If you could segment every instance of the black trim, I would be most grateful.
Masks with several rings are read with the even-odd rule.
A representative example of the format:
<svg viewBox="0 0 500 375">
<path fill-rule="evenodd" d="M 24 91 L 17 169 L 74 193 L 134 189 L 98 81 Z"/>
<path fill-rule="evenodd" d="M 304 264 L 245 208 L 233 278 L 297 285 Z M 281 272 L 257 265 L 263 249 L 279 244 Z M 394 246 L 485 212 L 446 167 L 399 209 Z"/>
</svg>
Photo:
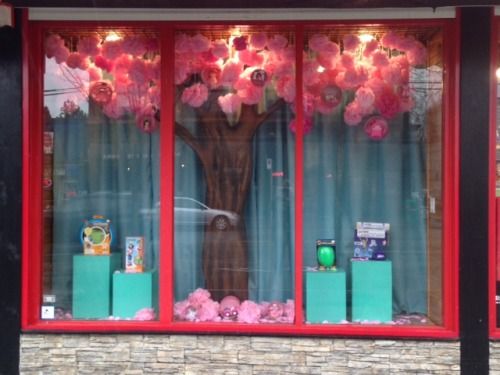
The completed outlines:
<svg viewBox="0 0 500 375">
<path fill-rule="evenodd" d="M 488 309 L 488 213 L 489 143 L 490 51 L 492 8 L 463 8 L 460 17 L 461 40 L 460 107 L 460 161 L 460 249 L 459 266 L 460 281 L 459 285 L 460 305 L 461 355 L 461 373 L 466 375 L 477 374 L 488 374 L 489 366 Z"/>
<path fill-rule="evenodd" d="M 22 114 L 21 45 L 21 37 L 19 28 L 0 27 L 0 161 L 0 292 L 0 374 L 18 374 L 19 362 L 21 274 L 21 188 L 22 166 L 21 143 L 22 137 L 21 124 Z"/>
</svg>

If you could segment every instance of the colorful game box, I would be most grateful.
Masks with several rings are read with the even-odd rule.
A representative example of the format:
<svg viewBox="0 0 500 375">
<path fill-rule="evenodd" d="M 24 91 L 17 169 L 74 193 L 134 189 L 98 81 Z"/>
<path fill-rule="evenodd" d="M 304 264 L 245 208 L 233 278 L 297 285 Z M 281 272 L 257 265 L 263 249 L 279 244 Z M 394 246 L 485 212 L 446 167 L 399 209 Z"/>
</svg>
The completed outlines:
<svg viewBox="0 0 500 375">
<path fill-rule="evenodd" d="M 112 233 L 110 220 L 104 219 L 102 216 L 96 215 L 91 219 L 85 221 L 81 229 L 80 236 L 81 241 L 85 255 L 109 255 L 112 239 Z"/>
<path fill-rule="evenodd" d="M 390 228 L 390 224 L 386 223 L 357 222 L 354 237 L 354 259 L 379 260 L 385 260 L 386 256 L 385 252 L 388 244 L 388 233 Z"/>
<path fill-rule="evenodd" d="M 126 237 L 125 244 L 126 248 L 125 255 L 125 272 L 134 273 L 140 273 L 144 272 L 144 237 Z"/>
</svg>

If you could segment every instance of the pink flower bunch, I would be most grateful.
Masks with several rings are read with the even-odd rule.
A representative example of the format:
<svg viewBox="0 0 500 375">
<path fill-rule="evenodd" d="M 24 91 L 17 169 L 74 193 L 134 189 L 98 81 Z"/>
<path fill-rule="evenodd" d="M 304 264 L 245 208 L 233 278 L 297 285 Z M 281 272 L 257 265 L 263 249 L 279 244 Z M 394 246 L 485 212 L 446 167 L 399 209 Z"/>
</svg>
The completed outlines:
<svg viewBox="0 0 500 375">
<path fill-rule="evenodd" d="M 109 60 L 114 60 L 118 58 L 123 52 L 122 45 L 122 40 L 106 40 L 102 45 L 101 52 L 103 57 Z"/>
<path fill-rule="evenodd" d="M 214 56 L 221 59 L 225 59 L 228 58 L 229 54 L 229 48 L 225 40 L 220 39 L 215 41 L 214 42 L 211 51 Z"/>
<path fill-rule="evenodd" d="M 124 39 L 122 45 L 122 49 L 124 53 L 129 54 L 135 56 L 140 56 L 144 55 L 147 51 L 147 41 L 145 37 L 136 35 L 127 35 Z"/>
<path fill-rule="evenodd" d="M 155 310 L 152 308 L 144 308 L 139 310 L 138 310 L 134 316 L 133 320 L 147 321 L 156 319 L 156 317 Z"/>
<path fill-rule="evenodd" d="M 210 294 L 206 289 L 199 288 L 189 294 L 188 299 L 174 303 L 174 317 L 179 320 L 196 321 L 216 321 L 220 320 L 219 313 L 219 304 L 210 298 Z"/>
<path fill-rule="evenodd" d="M 242 101 L 240 97 L 238 95 L 231 93 L 218 97 L 218 101 L 219 105 L 224 113 L 228 114 L 228 115 L 236 113 L 239 109 L 241 105 Z"/>
<path fill-rule="evenodd" d="M 78 43 L 77 50 L 80 54 L 87 56 L 95 56 L 99 54 L 100 52 L 100 45 L 101 41 L 98 35 L 92 35 L 81 38 Z"/>
<path fill-rule="evenodd" d="M 70 53 L 66 60 L 66 65 L 70 68 L 74 69 L 79 68 L 77 69 L 85 70 L 89 68 L 89 59 L 87 58 L 83 55 L 77 52 L 75 53 Z"/>
<path fill-rule="evenodd" d="M 200 107 L 207 100 L 208 96 L 208 89 L 206 85 L 199 83 L 198 83 L 186 88 L 183 92 L 181 98 L 182 103 L 185 103 L 193 107 Z"/>
<path fill-rule="evenodd" d="M 250 38 L 250 45 L 253 49 L 258 50 L 262 50 L 266 47 L 267 43 L 267 36 L 265 33 L 261 32 L 261 33 L 252 34 Z"/>
<path fill-rule="evenodd" d="M 343 38 L 343 42 L 344 50 L 349 51 L 353 51 L 357 49 L 361 43 L 360 39 L 357 35 L 349 34 Z"/>
<path fill-rule="evenodd" d="M 381 115 L 389 119 L 393 118 L 399 113 L 401 108 L 400 105 L 399 98 L 389 86 L 385 86 L 383 90 L 377 95 L 375 102 L 375 106 Z"/>
</svg>

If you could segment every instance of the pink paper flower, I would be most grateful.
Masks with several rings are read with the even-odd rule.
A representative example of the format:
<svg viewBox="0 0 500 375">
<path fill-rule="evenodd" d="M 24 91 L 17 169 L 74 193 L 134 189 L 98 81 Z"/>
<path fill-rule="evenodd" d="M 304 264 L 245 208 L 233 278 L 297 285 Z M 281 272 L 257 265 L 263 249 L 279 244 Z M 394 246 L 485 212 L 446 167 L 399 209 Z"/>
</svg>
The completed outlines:
<svg viewBox="0 0 500 375">
<path fill-rule="evenodd" d="M 187 299 L 175 303 L 174 306 L 174 317 L 179 320 L 186 320 L 186 316 L 188 309 L 190 305 L 189 301 Z"/>
<path fill-rule="evenodd" d="M 295 84 L 295 78 L 292 76 L 285 76 L 280 78 L 276 81 L 276 85 L 275 87 L 277 95 L 284 99 L 286 102 L 291 103 L 295 100 L 296 95 Z"/>
<path fill-rule="evenodd" d="M 131 81 L 141 84 L 147 82 L 148 80 L 148 70 L 145 61 L 142 59 L 136 58 L 135 57 L 130 64 L 128 72 L 129 77 Z"/>
<path fill-rule="evenodd" d="M 147 50 L 146 45 L 146 41 L 144 37 L 140 36 L 133 35 L 129 35 L 124 38 L 122 46 L 123 52 L 135 56 L 141 56 L 145 54 Z"/>
<path fill-rule="evenodd" d="M 285 322 L 289 323 L 293 323 L 294 322 L 295 314 L 295 309 L 294 300 L 289 299 L 284 306 L 283 316 L 285 317 Z"/>
<path fill-rule="evenodd" d="M 389 126 L 386 119 L 380 116 L 373 116 L 366 121 L 364 126 L 364 130 L 370 139 L 378 141 L 386 137 L 389 132 Z"/>
<path fill-rule="evenodd" d="M 239 109 L 241 105 L 241 99 L 239 96 L 232 93 L 230 93 L 223 96 L 219 96 L 218 99 L 219 106 L 220 106 L 223 112 L 227 114 L 231 114 L 236 113 Z"/>
<path fill-rule="evenodd" d="M 344 68 L 344 69 L 348 70 L 349 69 L 354 69 L 355 65 L 354 64 L 354 57 L 352 54 L 348 53 L 343 53 L 341 57 L 341 63 Z"/>
<path fill-rule="evenodd" d="M 371 56 L 371 58 L 373 66 L 378 67 L 384 67 L 389 65 L 389 59 L 387 55 L 384 51 L 375 51 Z"/>
<path fill-rule="evenodd" d="M 68 56 L 69 58 L 70 53 L 69 49 L 62 44 L 63 45 L 59 45 L 57 49 L 54 52 L 54 56 L 56 63 L 60 64 L 67 61 Z"/>
<path fill-rule="evenodd" d="M 377 108 L 381 115 L 389 119 L 395 117 L 400 111 L 400 104 L 398 96 L 394 92 L 390 87 L 386 86 L 381 92 L 377 94 L 375 103 L 375 107 Z"/>
<path fill-rule="evenodd" d="M 221 74 L 220 82 L 223 86 L 230 87 L 234 85 L 238 81 L 239 77 L 243 70 L 242 64 L 233 61 L 229 61 L 223 66 Z"/>
<path fill-rule="evenodd" d="M 258 87 L 250 83 L 250 84 L 245 86 L 244 88 L 240 89 L 237 91 L 237 95 L 241 98 L 242 103 L 249 105 L 258 104 L 261 100 L 263 96 L 263 87 Z"/>
<path fill-rule="evenodd" d="M 269 50 L 274 52 L 278 52 L 282 50 L 286 47 L 288 43 L 288 39 L 283 36 L 284 35 L 276 34 L 268 40 L 267 47 L 268 45 Z"/>
<path fill-rule="evenodd" d="M 197 312 L 197 320 L 202 322 L 207 321 L 215 321 L 220 320 L 219 315 L 219 303 L 214 301 L 210 299 L 208 299 L 208 300 L 202 303 Z"/>
<path fill-rule="evenodd" d="M 79 68 L 83 65 L 84 58 L 81 54 L 76 52 L 77 53 L 70 53 L 66 60 L 66 63 L 68 67 L 74 69 Z"/>
<path fill-rule="evenodd" d="M 154 320 L 156 317 L 155 312 L 153 308 L 143 308 L 136 312 L 136 313 L 133 319 L 137 320 L 144 321 Z"/>
<path fill-rule="evenodd" d="M 197 83 L 189 87 L 184 90 L 181 99 L 182 103 L 184 103 L 196 108 L 201 106 L 207 100 L 208 96 L 208 89 L 206 85 Z"/>
<path fill-rule="evenodd" d="M 191 39 L 188 35 L 184 34 L 177 34 L 175 38 L 175 52 L 178 53 L 183 54 L 189 52 L 191 49 Z"/>
<path fill-rule="evenodd" d="M 111 71 L 113 67 L 113 62 L 108 60 L 102 56 L 100 55 L 99 55 L 95 57 L 94 64 L 99 68 L 108 72 L 112 72 Z"/>
<path fill-rule="evenodd" d="M 401 37 L 394 32 L 393 31 L 389 31 L 389 32 L 383 35 L 380 41 L 380 44 L 384 47 L 391 49 L 397 48 L 398 45 L 401 39 Z"/>
<path fill-rule="evenodd" d="M 308 43 L 309 49 L 315 52 L 321 52 L 326 49 L 326 44 L 331 43 L 329 39 L 326 35 L 320 34 L 315 34 L 309 39 Z"/>
<path fill-rule="evenodd" d="M 225 40 L 221 39 L 219 40 L 214 41 L 211 51 L 214 56 L 218 58 L 225 59 L 229 56 L 229 49 Z"/>
<path fill-rule="evenodd" d="M 45 51 L 47 58 L 51 58 L 55 56 L 56 50 L 57 50 L 62 46 L 64 46 L 64 41 L 59 35 L 55 34 L 51 34 L 45 38 Z"/>
<path fill-rule="evenodd" d="M 408 81 L 408 71 L 404 70 L 401 70 L 399 66 L 392 64 L 381 69 L 381 75 L 383 80 L 387 83 L 391 85 L 397 85 L 406 84 Z"/>
<path fill-rule="evenodd" d="M 344 113 L 344 121 L 347 125 L 352 126 L 358 125 L 361 121 L 362 119 L 362 112 L 359 106 L 356 102 L 352 102 L 346 106 Z"/>
<path fill-rule="evenodd" d="M 326 69 L 331 70 L 335 68 L 338 59 L 338 55 L 330 53 L 323 52 L 319 52 L 316 56 L 316 59 L 319 64 Z"/>
<path fill-rule="evenodd" d="M 373 91 L 373 90 L 368 87 L 361 87 L 356 91 L 355 98 L 355 99 L 359 106 L 362 111 L 365 112 L 369 111 L 373 106 L 375 101 L 375 95 Z"/>
<path fill-rule="evenodd" d="M 129 70 L 133 60 L 131 56 L 126 54 L 123 54 L 115 60 L 113 66 L 113 71 L 115 75 L 127 74 Z"/>
<path fill-rule="evenodd" d="M 344 50 L 350 51 L 354 51 L 355 50 L 359 47 L 360 43 L 360 40 L 358 36 L 352 34 L 348 34 L 350 35 L 346 35 L 343 39 L 343 42 Z"/>
<path fill-rule="evenodd" d="M 259 66 L 263 64 L 264 60 L 263 56 L 257 52 L 255 51 L 243 50 L 238 52 L 238 55 L 239 59 L 244 65 L 249 66 Z"/>
<path fill-rule="evenodd" d="M 99 54 L 100 52 L 100 38 L 96 35 L 91 35 L 82 38 L 79 40 L 77 48 L 78 52 L 84 55 L 89 56 L 95 56 Z"/>
<path fill-rule="evenodd" d="M 210 299 L 210 292 L 205 289 L 199 288 L 197 289 L 191 293 L 189 295 L 187 299 L 191 305 L 198 307 L 202 304 Z"/>
<path fill-rule="evenodd" d="M 119 119 L 123 116 L 125 115 L 125 111 L 124 107 L 119 104 L 116 95 L 113 95 L 113 96 L 112 100 L 103 106 L 103 113 L 108 117 L 112 119 Z"/>
<path fill-rule="evenodd" d="M 250 38 L 250 44 L 252 48 L 257 50 L 261 50 L 265 48 L 267 43 L 267 37 L 266 33 L 262 32 L 260 33 L 252 34 Z"/>
<path fill-rule="evenodd" d="M 190 49 L 195 53 L 201 53 L 209 50 L 211 43 L 209 39 L 203 35 L 201 34 L 197 34 L 191 38 L 190 45 Z"/>
<path fill-rule="evenodd" d="M 246 49 L 247 47 L 247 37 L 245 36 L 241 36 L 233 39 L 233 45 L 236 51 L 242 51 Z"/>
<path fill-rule="evenodd" d="M 214 89 L 220 86 L 220 84 L 221 70 L 219 66 L 215 64 L 211 64 L 204 67 L 201 72 L 201 76 L 202 80 L 206 85 L 209 89 Z"/>
<path fill-rule="evenodd" d="M 239 322 L 248 323 L 258 323 L 261 314 L 260 309 L 258 304 L 250 300 L 246 300 L 240 305 L 238 313 L 238 318 L 237 318 Z"/>
<path fill-rule="evenodd" d="M 109 40 L 105 41 L 102 45 L 101 53 L 103 57 L 109 60 L 114 60 L 120 56 L 123 52 L 122 47 L 122 40 L 111 41 Z"/>
</svg>

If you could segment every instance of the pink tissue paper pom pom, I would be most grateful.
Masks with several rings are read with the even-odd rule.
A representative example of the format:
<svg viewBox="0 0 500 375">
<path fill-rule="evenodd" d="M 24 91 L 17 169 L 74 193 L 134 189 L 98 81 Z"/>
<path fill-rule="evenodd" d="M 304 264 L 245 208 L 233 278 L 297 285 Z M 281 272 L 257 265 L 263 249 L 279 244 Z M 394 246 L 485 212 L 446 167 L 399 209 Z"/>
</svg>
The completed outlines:
<svg viewBox="0 0 500 375">
<path fill-rule="evenodd" d="M 191 305 L 198 307 L 202 304 L 210 299 L 210 292 L 205 289 L 199 288 L 197 289 L 191 293 L 189 295 L 187 299 Z"/>
<path fill-rule="evenodd" d="M 146 45 L 146 41 L 144 37 L 138 36 L 126 36 L 123 41 L 122 48 L 124 53 L 129 54 L 135 56 L 141 56 L 145 54 L 147 50 Z"/>
<path fill-rule="evenodd" d="M 112 72 L 111 71 L 113 67 L 113 62 L 109 60 L 100 55 L 99 55 L 95 57 L 94 62 L 95 66 L 96 66 L 99 68 L 108 72 Z"/>
<path fill-rule="evenodd" d="M 282 61 L 286 62 L 295 63 L 295 47 L 293 46 L 289 46 L 285 48 L 282 54 Z"/>
<path fill-rule="evenodd" d="M 284 76 L 279 79 L 276 83 L 275 87 L 277 95 L 285 100 L 286 102 L 291 103 L 295 100 L 296 93 L 295 86 L 295 78 L 291 76 Z"/>
<path fill-rule="evenodd" d="M 138 311 L 137 311 L 134 317 L 135 320 L 139 320 L 144 321 L 154 320 L 156 317 L 155 312 L 153 308 L 144 308 Z"/>
<path fill-rule="evenodd" d="M 191 50 L 196 53 L 201 53 L 209 50 L 211 43 L 209 39 L 203 35 L 201 34 L 197 34 L 191 38 L 190 45 Z"/>
<path fill-rule="evenodd" d="M 70 52 L 68 48 L 63 45 L 59 45 L 57 49 L 54 52 L 54 56 L 56 63 L 60 64 L 66 61 L 70 54 Z"/>
<path fill-rule="evenodd" d="M 260 308 L 258 304 L 250 300 L 246 300 L 239 306 L 238 316 L 237 321 L 245 323 L 258 323 L 261 313 Z"/>
<path fill-rule="evenodd" d="M 316 59 L 319 64 L 326 69 L 331 70 L 335 68 L 337 62 L 338 56 L 338 55 L 330 53 L 324 52 L 320 52 L 316 55 Z"/>
<path fill-rule="evenodd" d="M 389 32 L 383 35 L 380 41 L 380 44 L 384 47 L 391 49 L 397 48 L 398 45 L 401 39 L 401 37 L 392 31 L 389 31 Z"/>
<path fill-rule="evenodd" d="M 368 87 L 361 87 L 356 91 L 355 98 L 355 99 L 359 106 L 363 111 L 367 111 L 368 109 L 372 108 L 375 101 L 375 95 L 373 91 L 373 90 Z"/>
<path fill-rule="evenodd" d="M 78 68 L 82 65 L 83 57 L 80 53 L 70 53 L 66 60 L 66 63 L 68 67 L 74 69 Z"/>
<path fill-rule="evenodd" d="M 60 46 L 64 46 L 64 42 L 60 36 L 56 34 L 51 34 L 45 38 L 45 52 L 47 57 L 50 58 L 54 57 L 56 50 L 60 48 Z"/>
<path fill-rule="evenodd" d="M 263 56 L 257 52 L 255 51 L 243 50 L 238 52 L 238 55 L 239 59 L 244 65 L 249 66 L 259 66 L 263 64 L 264 60 Z"/>
<path fill-rule="evenodd" d="M 316 61 L 312 60 L 307 60 L 309 61 L 304 61 L 303 66 L 303 79 L 304 83 L 306 86 L 310 86 L 315 84 L 319 82 L 320 76 L 318 72 L 319 65 Z"/>
<path fill-rule="evenodd" d="M 200 55 L 200 59 L 204 62 L 208 64 L 215 63 L 219 58 L 213 54 L 211 49 L 201 53 Z"/>
<path fill-rule="evenodd" d="M 145 61 L 141 59 L 133 59 L 133 60 L 130 64 L 128 73 L 130 80 L 139 84 L 144 83 L 148 81 L 148 70 Z"/>
<path fill-rule="evenodd" d="M 174 48 L 176 53 L 186 53 L 190 51 L 191 49 L 191 39 L 188 35 L 184 34 L 180 34 L 175 37 L 175 46 Z"/>
<path fill-rule="evenodd" d="M 79 53 L 89 56 L 95 56 L 99 54 L 100 52 L 100 38 L 96 35 L 90 35 L 92 36 L 83 37 L 83 38 L 79 40 L 77 49 Z"/>
<path fill-rule="evenodd" d="M 344 121 L 347 125 L 352 126 L 358 125 L 361 121 L 362 119 L 362 115 L 361 110 L 359 106 L 356 102 L 351 102 L 351 103 L 347 105 L 345 110 L 344 113 Z"/>
<path fill-rule="evenodd" d="M 309 39 L 308 43 L 309 49 L 315 52 L 320 52 L 324 50 L 326 45 L 329 43 L 331 43 L 329 39 L 326 35 L 320 34 L 315 34 Z"/>
<path fill-rule="evenodd" d="M 241 99 L 242 103 L 249 105 L 258 104 L 261 100 L 264 92 L 262 87 L 257 87 L 250 83 L 250 84 L 245 87 L 245 88 L 237 90 L 237 94 Z"/>
<path fill-rule="evenodd" d="M 257 50 L 261 50 L 265 48 L 267 43 L 267 37 L 266 33 L 261 32 L 256 34 L 251 35 L 250 40 L 250 44 L 252 48 Z"/>
<path fill-rule="evenodd" d="M 303 119 L 305 120 L 304 121 L 303 134 L 305 135 L 311 132 L 313 128 L 313 122 L 311 118 L 307 117 Z M 290 122 L 289 127 L 290 131 L 293 133 L 295 133 L 297 129 L 297 124 L 296 119 L 294 119 Z"/>
<path fill-rule="evenodd" d="M 387 55 L 384 51 L 375 51 L 371 56 L 371 58 L 373 66 L 377 67 L 381 67 L 388 66 L 389 64 L 389 59 Z"/>
<path fill-rule="evenodd" d="M 224 113 L 228 114 L 232 114 L 237 112 L 241 105 L 241 98 L 234 94 L 230 93 L 223 96 L 218 97 L 218 101 L 219 105 Z"/>
<path fill-rule="evenodd" d="M 200 107 L 207 100 L 208 96 L 208 89 L 206 85 L 197 83 L 189 87 L 184 90 L 181 99 L 181 101 L 193 107 Z"/>
<path fill-rule="evenodd" d="M 220 79 L 220 82 L 223 86 L 230 87 L 232 86 L 238 81 L 239 77 L 243 70 L 243 64 L 236 62 L 230 60 L 223 66 Z"/>
<path fill-rule="evenodd" d="M 354 57 L 352 54 L 348 53 L 343 53 L 341 57 L 341 62 L 345 70 L 346 69 L 354 69 L 355 65 L 354 64 Z"/>
<path fill-rule="evenodd" d="M 372 41 L 367 42 L 363 51 L 363 55 L 364 57 L 368 57 L 378 49 L 379 45 L 378 41 L 376 39 L 370 40 Z"/>
<path fill-rule="evenodd" d="M 122 54 L 114 61 L 113 68 L 114 75 L 127 74 L 128 72 L 132 62 L 132 58 L 130 55 Z"/>
<path fill-rule="evenodd" d="M 360 43 L 360 40 L 358 36 L 352 34 L 348 34 L 350 35 L 346 35 L 343 39 L 343 42 L 344 50 L 350 51 L 354 51 L 355 50 L 359 47 Z"/>
<path fill-rule="evenodd" d="M 247 47 L 247 37 L 245 36 L 241 36 L 233 39 L 233 45 L 236 51 L 242 51 L 246 49 Z"/>
<path fill-rule="evenodd" d="M 229 49 L 227 45 L 226 41 L 225 41 L 221 39 L 219 40 L 214 41 L 213 46 L 211 50 L 212 53 L 215 57 L 223 59 L 227 58 L 229 55 Z"/>
<path fill-rule="evenodd" d="M 284 312 L 283 314 L 285 318 L 286 316 L 286 322 L 291 323 L 295 322 L 294 321 L 295 315 L 295 309 L 294 300 L 289 299 L 284 306 Z"/>
<path fill-rule="evenodd" d="M 268 40 L 267 47 L 268 45 L 269 50 L 276 52 L 278 52 L 282 50 L 286 47 L 288 43 L 288 39 L 283 36 L 279 34 L 276 34 Z"/>
<path fill-rule="evenodd" d="M 175 303 L 174 306 L 174 317 L 179 320 L 185 320 L 188 309 L 190 305 L 189 301 L 187 299 Z"/>
<path fill-rule="evenodd" d="M 391 64 L 391 65 L 385 67 L 381 69 L 381 75 L 383 80 L 387 83 L 391 85 L 398 85 L 407 83 L 409 78 L 407 70 L 402 70 L 396 65 Z"/>
<path fill-rule="evenodd" d="M 123 52 L 122 47 L 122 40 L 117 40 L 115 41 L 105 41 L 102 46 L 101 52 L 102 56 L 109 60 L 114 60 L 118 58 Z"/>
<path fill-rule="evenodd" d="M 400 111 L 400 104 L 398 96 L 394 92 L 390 87 L 386 86 L 381 92 L 377 94 L 376 98 L 375 105 L 381 115 L 389 119 L 395 117 Z"/>
<path fill-rule="evenodd" d="M 210 299 L 208 299 L 208 300 L 202 303 L 197 312 L 197 320 L 202 322 L 207 321 L 215 321 L 220 320 L 219 315 L 219 303 L 214 301 Z"/>
<path fill-rule="evenodd" d="M 333 42 L 329 41 L 328 43 L 324 44 L 322 50 L 317 52 L 321 52 L 330 54 L 336 56 L 340 55 L 340 49 L 339 45 Z"/>
</svg>

